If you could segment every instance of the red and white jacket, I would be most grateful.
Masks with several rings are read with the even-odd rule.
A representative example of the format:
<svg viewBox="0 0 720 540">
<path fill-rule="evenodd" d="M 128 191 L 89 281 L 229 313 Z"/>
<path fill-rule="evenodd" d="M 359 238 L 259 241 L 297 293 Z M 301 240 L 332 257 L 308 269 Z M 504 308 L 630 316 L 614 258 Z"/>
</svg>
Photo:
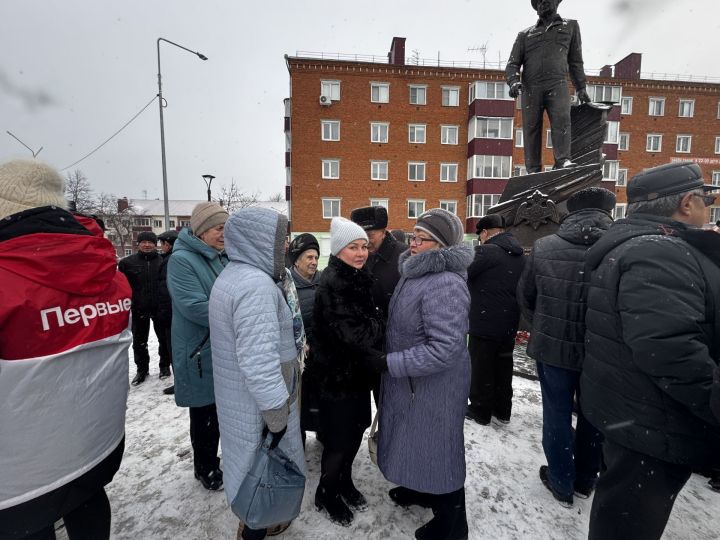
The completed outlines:
<svg viewBox="0 0 720 540">
<path fill-rule="evenodd" d="M 74 221 L 70 232 L 42 232 L 42 225 L 26 227 L 21 234 L 0 241 L 0 510 L 28 501 L 71 482 L 103 461 L 123 439 L 128 386 L 128 348 L 132 339 L 129 327 L 131 291 L 125 277 L 116 270 L 115 252 L 109 241 L 99 236 L 76 232 L 79 226 Z"/>
</svg>

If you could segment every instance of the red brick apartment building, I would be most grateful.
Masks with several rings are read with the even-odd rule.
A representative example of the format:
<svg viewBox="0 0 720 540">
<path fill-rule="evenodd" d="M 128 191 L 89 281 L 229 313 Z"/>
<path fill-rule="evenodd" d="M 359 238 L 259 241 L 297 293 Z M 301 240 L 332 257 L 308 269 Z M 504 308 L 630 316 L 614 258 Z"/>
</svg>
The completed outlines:
<svg viewBox="0 0 720 540">
<path fill-rule="evenodd" d="M 524 174 L 521 112 L 509 96 L 503 70 L 409 64 L 404 58 L 405 38 L 394 38 L 387 61 L 379 58 L 342 60 L 314 54 L 285 57 L 290 76 L 290 98 L 285 100 L 287 196 L 293 232 L 327 232 L 333 215 L 349 216 L 354 207 L 381 204 L 389 209 L 390 227 L 411 231 L 415 218 L 426 209 L 440 206 L 452 211 L 465 220 L 467 233 L 473 234 L 475 221 L 497 202 L 509 176 Z M 641 78 L 641 55 L 634 52 L 613 66 L 604 66 L 597 76 L 589 76 L 588 91 L 593 100 L 616 103 L 608 116 L 603 184 L 618 195 L 617 217 L 625 214 L 625 184 L 642 169 L 678 160 L 698 161 L 709 180 L 720 187 L 720 83 Z M 543 159 L 549 167 L 553 162 L 551 144 L 547 135 Z M 709 223 L 720 219 L 720 207 L 712 207 L 707 218 Z"/>
</svg>

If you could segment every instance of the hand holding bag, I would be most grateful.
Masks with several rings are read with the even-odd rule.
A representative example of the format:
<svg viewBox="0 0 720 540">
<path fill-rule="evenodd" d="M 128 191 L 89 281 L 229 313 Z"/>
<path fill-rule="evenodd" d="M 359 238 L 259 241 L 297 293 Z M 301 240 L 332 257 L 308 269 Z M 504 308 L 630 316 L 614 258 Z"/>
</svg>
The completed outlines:
<svg viewBox="0 0 720 540">
<path fill-rule="evenodd" d="M 271 431 L 265 437 L 255 456 L 254 460 L 231 505 L 232 511 L 246 524 L 253 529 L 263 529 L 277 524 L 291 521 L 299 514 L 305 486 L 305 477 L 294 462 L 279 448 L 270 448 L 273 437 Z"/>
</svg>

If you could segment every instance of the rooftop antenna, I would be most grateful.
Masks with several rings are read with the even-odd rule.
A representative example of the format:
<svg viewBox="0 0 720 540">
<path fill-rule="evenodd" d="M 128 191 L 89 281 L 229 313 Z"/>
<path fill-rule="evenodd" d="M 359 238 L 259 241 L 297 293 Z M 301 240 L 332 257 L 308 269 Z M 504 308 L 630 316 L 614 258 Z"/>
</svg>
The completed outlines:
<svg viewBox="0 0 720 540">
<path fill-rule="evenodd" d="M 36 152 L 16 136 L 8 130 L 6 130 L 7 134 L 14 138 L 16 140 L 31 152 L 34 158 L 40 153 L 43 148 L 44 147 L 40 147 Z"/>
<path fill-rule="evenodd" d="M 415 65 L 419 65 L 420 55 L 419 51 L 417 49 L 413 49 L 412 51 L 411 62 Z"/>
<path fill-rule="evenodd" d="M 488 42 L 486 42 L 480 46 L 472 47 L 468 48 L 467 51 L 470 52 L 478 52 L 482 55 L 483 61 L 483 69 L 487 68 L 486 67 L 486 56 L 488 48 L 488 46 L 487 48 Z"/>
</svg>

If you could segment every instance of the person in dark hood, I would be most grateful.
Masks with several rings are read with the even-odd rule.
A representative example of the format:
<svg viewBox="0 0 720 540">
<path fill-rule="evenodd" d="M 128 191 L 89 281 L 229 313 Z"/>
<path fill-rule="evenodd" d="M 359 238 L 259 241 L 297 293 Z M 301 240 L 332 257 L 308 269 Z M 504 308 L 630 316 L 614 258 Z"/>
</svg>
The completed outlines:
<svg viewBox="0 0 720 540">
<path fill-rule="evenodd" d="M 153 324 L 162 328 L 161 332 L 165 337 L 165 345 L 168 351 L 170 358 L 172 358 L 171 334 L 172 312 L 172 302 L 169 291 L 167 287 L 167 265 L 171 256 L 174 243 L 177 240 L 178 234 L 176 230 L 168 230 L 158 236 L 160 243 L 162 261 L 158 273 L 158 297 L 157 316 Z M 169 395 L 174 394 L 174 384 L 162 390 L 164 394 Z"/>
<path fill-rule="evenodd" d="M 468 346 L 472 365 L 471 378 L 470 401 L 466 416 L 482 425 L 488 425 L 493 417 L 501 423 L 508 423 L 511 415 L 512 393 L 513 353 L 520 315 L 516 297 L 516 289 L 525 261 L 522 247 L 511 233 L 505 231 L 505 219 L 496 213 L 480 218 L 476 227 L 480 243 L 476 248 L 473 262 L 468 269 L 468 286 L 471 297 L 469 336 Z"/>
<path fill-rule="evenodd" d="M 627 187 L 628 217 L 617 221 L 587 253 L 585 270 L 590 272 L 590 285 L 587 297 L 585 355 L 581 377 L 581 406 L 586 418 L 604 434 L 603 455 L 607 468 L 598 479 L 590 516 L 589 539 L 622 538 L 660 539 L 677 496 L 694 470 L 716 468 L 720 460 L 720 424 L 711 409 L 712 378 L 720 357 L 720 235 L 700 228 L 707 223 L 707 208 L 717 200 L 717 187 L 705 184 L 698 164 L 678 162 L 648 169 L 632 178 Z"/>
<path fill-rule="evenodd" d="M 139 233 L 137 238 L 138 250 L 135 254 L 126 257 L 119 262 L 118 268 L 128 279 L 133 291 L 132 310 L 133 354 L 137 370 L 131 384 L 135 386 L 144 383 L 149 373 L 149 365 L 148 340 L 151 319 L 159 343 L 160 369 L 159 377 L 163 379 L 170 376 L 171 357 L 166 344 L 166 337 L 163 331 L 164 327 L 157 323 L 158 292 L 159 272 L 162 260 L 157 251 L 157 237 L 152 231 L 144 231 Z"/>
<path fill-rule="evenodd" d="M 600 467 L 602 435 L 586 420 L 581 406 L 577 408 L 577 426 L 573 434 L 572 417 L 575 401 L 579 393 L 579 383 L 584 353 L 584 301 L 587 288 L 584 269 L 585 254 L 602 236 L 612 223 L 611 212 L 615 208 L 616 196 L 605 188 L 589 187 L 575 193 L 567 201 L 568 214 L 562 222 L 558 231 L 535 242 L 518 287 L 518 297 L 524 318 L 531 326 L 530 338 L 527 350 L 529 356 L 536 360 L 543 401 L 543 448 L 548 463 L 539 469 L 542 482 L 562 505 L 573 506 L 573 494 L 584 499 L 592 493 Z"/>
</svg>

